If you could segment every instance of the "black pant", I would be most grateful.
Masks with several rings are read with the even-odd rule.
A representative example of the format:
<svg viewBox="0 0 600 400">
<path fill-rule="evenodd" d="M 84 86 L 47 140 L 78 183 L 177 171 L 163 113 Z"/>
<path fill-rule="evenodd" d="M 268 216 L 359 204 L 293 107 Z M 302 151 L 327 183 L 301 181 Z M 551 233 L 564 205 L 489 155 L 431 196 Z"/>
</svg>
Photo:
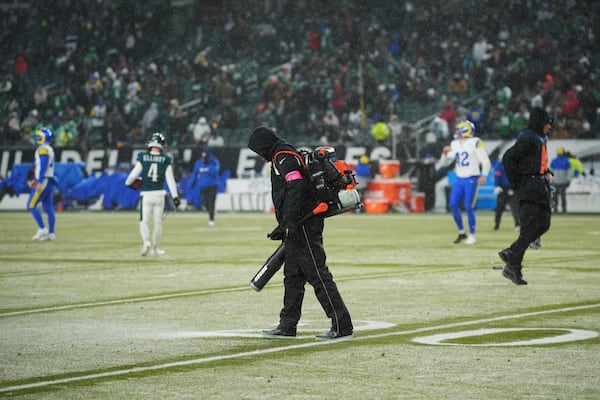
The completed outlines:
<svg viewBox="0 0 600 400">
<path fill-rule="evenodd" d="M 353 327 L 350 315 L 335 283 L 326 263 L 326 256 L 323 244 L 322 234 L 323 226 L 323 218 L 313 218 L 302 226 L 297 237 L 286 239 L 285 244 L 284 285 L 285 290 L 284 295 L 283 307 L 280 313 L 280 326 L 291 329 L 296 327 L 300 319 L 303 300 L 305 292 L 305 285 L 307 281 L 313 288 L 315 294 L 325 313 L 332 321 L 331 329 L 345 335 L 353 332 Z"/>
<path fill-rule="evenodd" d="M 520 226 L 519 220 L 518 201 L 516 195 L 513 193 L 511 196 L 508 192 L 509 189 L 502 188 L 502 192 L 499 193 L 497 197 L 497 206 L 495 212 L 495 229 L 499 228 L 503 212 L 504 212 L 507 204 L 510 206 L 511 211 L 514 221 L 515 227 Z"/>
<path fill-rule="evenodd" d="M 210 186 L 202 189 L 200 193 L 201 193 L 201 197 L 204 208 L 206 209 L 209 215 L 209 220 L 212 221 L 214 220 L 217 191 L 218 187 L 216 186 Z"/>
<path fill-rule="evenodd" d="M 547 204 L 537 204 L 529 202 L 520 202 L 519 206 L 520 234 L 516 241 L 512 243 L 510 247 L 511 253 L 508 260 L 508 264 L 519 266 L 521 265 L 525 252 L 531 243 L 538 238 L 550 228 L 551 214 L 550 206 Z"/>
</svg>

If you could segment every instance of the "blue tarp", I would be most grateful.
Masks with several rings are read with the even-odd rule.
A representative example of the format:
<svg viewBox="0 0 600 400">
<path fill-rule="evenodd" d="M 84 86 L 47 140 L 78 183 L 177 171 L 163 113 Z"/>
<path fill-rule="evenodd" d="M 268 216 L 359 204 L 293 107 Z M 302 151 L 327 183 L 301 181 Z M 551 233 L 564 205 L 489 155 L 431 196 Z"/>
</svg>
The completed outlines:
<svg viewBox="0 0 600 400">
<path fill-rule="evenodd" d="M 55 163 L 55 174 L 57 181 L 59 191 L 64 194 L 83 180 L 85 175 L 83 163 Z M 22 163 L 13 165 L 10 176 L 2 181 L 0 185 L 5 186 L 11 186 L 17 196 L 24 193 L 29 194 L 30 189 L 27 185 L 27 178 L 34 166 L 34 163 Z"/>
<path fill-rule="evenodd" d="M 139 200 L 140 192 L 132 189 L 125 185 L 125 181 L 128 173 L 118 172 L 111 174 L 105 172 L 98 176 L 91 176 L 83 180 L 71 190 L 65 194 L 66 198 L 78 201 L 81 205 L 91 205 L 98 201 L 102 195 L 102 209 L 135 209 Z"/>
<path fill-rule="evenodd" d="M 124 184 L 128 173 L 124 172 L 117 172 L 110 174 L 106 171 L 98 176 L 93 175 L 88 177 L 85 176 L 85 168 L 83 163 L 56 163 L 55 170 L 59 190 L 67 207 L 72 205 L 87 206 L 94 205 L 102 196 L 102 209 L 135 209 L 139 201 L 140 191 L 129 188 Z M 34 163 L 22 163 L 12 166 L 10 177 L 0 181 L 0 189 L 6 186 L 11 187 L 16 195 L 30 192 L 27 182 L 27 178 Z M 182 192 L 181 196 L 197 209 L 202 207 L 199 185 L 192 186 L 191 180 L 184 175 L 180 180 L 178 188 Z M 230 176 L 230 171 L 226 170 L 219 176 L 218 189 L 219 194 L 225 192 L 227 180 Z"/>
<path fill-rule="evenodd" d="M 73 206 L 75 202 L 83 206 L 88 206 L 94 204 L 103 196 L 103 201 L 102 205 L 104 209 L 135 209 L 139 200 L 139 192 L 125 186 L 126 173 L 120 173 L 109 174 L 105 172 L 98 177 L 94 176 L 85 177 L 84 163 L 55 163 L 55 175 L 57 179 L 57 190 L 62 196 L 65 207 Z M 24 193 L 29 194 L 30 189 L 27 185 L 27 180 L 34 163 L 20 163 L 13 166 L 9 177 L 0 182 L 0 188 L 9 185 L 17 196 Z"/>
<path fill-rule="evenodd" d="M 30 189 L 27 185 L 27 180 L 29 173 L 32 168 L 33 164 L 31 163 L 24 163 L 20 164 L 16 164 L 12 167 L 11 171 L 10 176 L 2 180 L 2 187 L 11 187 L 15 195 L 17 195 L 30 192 Z"/>
</svg>

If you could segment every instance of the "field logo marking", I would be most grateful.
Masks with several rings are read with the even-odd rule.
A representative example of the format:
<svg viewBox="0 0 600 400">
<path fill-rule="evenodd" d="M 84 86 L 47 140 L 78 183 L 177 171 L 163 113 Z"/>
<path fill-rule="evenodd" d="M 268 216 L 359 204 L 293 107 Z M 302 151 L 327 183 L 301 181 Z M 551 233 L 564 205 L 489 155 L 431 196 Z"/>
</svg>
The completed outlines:
<svg viewBox="0 0 600 400">
<path fill-rule="evenodd" d="M 530 328 L 525 327 L 521 328 L 495 328 L 470 330 L 417 337 L 411 340 L 417 343 L 432 345 L 462 346 L 490 347 L 495 346 L 499 347 L 510 346 L 524 346 L 554 344 L 590 339 L 598 337 L 599 333 L 595 331 L 563 328 Z M 445 342 L 449 340 L 479 336 L 483 336 L 506 332 L 517 332 L 520 331 L 564 331 L 564 334 L 533 339 L 508 342 L 467 343 Z"/>
</svg>

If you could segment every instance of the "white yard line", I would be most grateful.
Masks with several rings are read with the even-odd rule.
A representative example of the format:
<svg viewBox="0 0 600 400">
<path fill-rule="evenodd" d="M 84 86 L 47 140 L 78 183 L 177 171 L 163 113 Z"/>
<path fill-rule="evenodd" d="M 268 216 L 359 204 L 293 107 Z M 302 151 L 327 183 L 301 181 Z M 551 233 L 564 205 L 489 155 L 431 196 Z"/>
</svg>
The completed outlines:
<svg viewBox="0 0 600 400">
<path fill-rule="evenodd" d="M 0 318 L 48 312 L 64 311 L 82 308 L 132 303 L 161 300 L 183 297 L 211 294 L 217 294 L 244 291 L 253 292 L 248 285 L 239 287 L 224 289 L 210 289 L 169 294 L 150 296 L 128 298 L 85 303 L 72 304 L 68 305 L 37 308 L 17 311 L 5 312 L 0 312 Z M 465 267 L 456 267 L 452 268 L 439 268 L 427 270 L 415 271 L 390 272 L 375 274 L 342 277 L 335 279 L 338 281 L 343 281 L 361 279 L 374 279 L 393 276 L 419 274 L 431 272 L 438 272 L 442 270 L 445 272 L 465 269 Z M 282 286 L 282 283 L 272 283 L 271 286 Z M 481 268 L 479 267 L 469 267 L 472 268 Z"/>
<path fill-rule="evenodd" d="M 204 357 L 188 360 L 159 364 L 151 366 L 128 368 L 106 372 L 87 374 L 66 378 L 42 381 L 19 385 L 0 387 L 0 393 L 13 392 L 48 386 L 113 377 L 158 370 L 162 370 L 175 367 L 182 367 L 202 364 L 217 361 L 255 356 L 304 348 L 328 345 L 338 342 L 317 341 L 305 343 L 296 344 L 218 356 Z M 409 335 L 438 330 L 455 328 L 486 323 L 558 313 L 576 311 L 600 307 L 600 303 L 588 305 L 562 308 L 557 309 L 506 315 L 475 320 L 413 329 L 404 331 L 390 332 L 356 337 L 350 340 L 367 340 L 387 337 Z"/>
<path fill-rule="evenodd" d="M 126 299 L 121 299 L 84 303 L 74 304 L 61 306 L 47 307 L 17 311 L 0 313 L 0 317 L 7 317 L 48 312 L 62 311 L 81 308 L 123 304 L 150 301 L 170 299 L 174 298 L 208 294 L 234 292 L 245 290 L 250 291 L 250 287 L 237 287 L 239 288 L 221 289 L 211 289 L 171 294 L 159 295 L 142 297 L 138 297 Z"/>
</svg>

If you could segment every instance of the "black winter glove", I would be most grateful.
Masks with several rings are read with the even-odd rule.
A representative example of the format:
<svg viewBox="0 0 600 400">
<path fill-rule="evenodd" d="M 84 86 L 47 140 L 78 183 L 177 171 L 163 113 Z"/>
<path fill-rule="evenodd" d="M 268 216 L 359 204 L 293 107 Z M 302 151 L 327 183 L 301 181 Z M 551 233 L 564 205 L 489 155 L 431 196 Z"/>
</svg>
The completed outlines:
<svg viewBox="0 0 600 400">
<path fill-rule="evenodd" d="M 294 223 L 287 223 L 286 236 L 287 237 L 291 238 L 295 238 L 298 236 L 299 232 L 298 226 Z"/>
<path fill-rule="evenodd" d="M 273 231 L 268 234 L 266 236 L 272 240 L 283 240 L 285 237 L 286 233 L 286 229 L 280 225 L 278 225 Z"/>
<path fill-rule="evenodd" d="M 181 200 L 177 197 L 173 199 L 173 203 L 176 209 L 177 208 L 180 206 L 181 202 Z"/>
</svg>

